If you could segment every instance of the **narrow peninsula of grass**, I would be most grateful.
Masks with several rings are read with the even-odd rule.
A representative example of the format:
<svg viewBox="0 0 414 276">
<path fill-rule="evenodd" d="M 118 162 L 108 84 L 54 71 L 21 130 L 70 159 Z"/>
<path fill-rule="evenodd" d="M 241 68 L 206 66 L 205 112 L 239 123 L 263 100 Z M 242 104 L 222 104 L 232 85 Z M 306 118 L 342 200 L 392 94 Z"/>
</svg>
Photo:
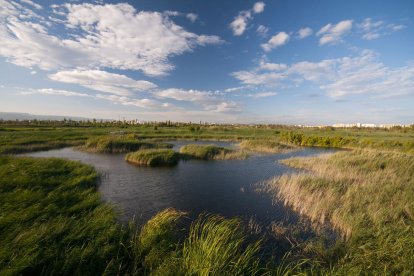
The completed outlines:
<svg viewBox="0 0 414 276">
<path fill-rule="evenodd" d="M 282 163 L 295 167 L 308 170 L 306 172 L 278 177 L 268 182 L 268 190 L 287 204 L 315 221 L 322 222 L 328 222 L 342 233 L 346 247 L 343 257 L 333 264 L 326 264 L 331 273 L 343 275 L 379 274 L 402 275 L 412 275 L 414 271 L 414 156 L 402 153 L 383 152 L 371 150 L 354 150 L 312 158 L 303 158 L 287 159 Z"/>
<path fill-rule="evenodd" d="M 97 137 L 91 138 L 87 140 L 84 146 L 79 149 L 90 152 L 105 153 L 118 153 L 135 151 L 143 149 L 164 148 L 171 148 L 172 146 L 171 144 L 159 142 L 149 141 L 144 141 L 135 139 L 118 137 L 119 136 L 105 136 L 101 137 Z"/>
<path fill-rule="evenodd" d="M 169 166 L 176 165 L 178 162 L 180 157 L 178 153 L 173 150 L 169 149 L 149 149 L 145 150 L 141 150 L 127 154 L 125 158 L 128 162 L 139 165 L 154 166 Z"/>
<path fill-rule="evenodd" d="M 296 148 L 295 146 L 283 144 L 277 141 L 272 140 L 268 139 L 269 140 L 245 140 L 240 143 L 239 142 L 239 147 L 244 150 L 257 152 L 268 153 L 281 153 L 293 150 Z"/>
<path fill-rule="evenodd" d="M 247 154 L 244 152 L 217 146 L 213 145 L 207 145 L 189 144 L 180 148 L 180 152 L 184 158 L 190 158 L 208 160 L 213 160 L 213 159 L 217 160 L 236 159 L 243 159 L 247 158 Z"/>
</svg>

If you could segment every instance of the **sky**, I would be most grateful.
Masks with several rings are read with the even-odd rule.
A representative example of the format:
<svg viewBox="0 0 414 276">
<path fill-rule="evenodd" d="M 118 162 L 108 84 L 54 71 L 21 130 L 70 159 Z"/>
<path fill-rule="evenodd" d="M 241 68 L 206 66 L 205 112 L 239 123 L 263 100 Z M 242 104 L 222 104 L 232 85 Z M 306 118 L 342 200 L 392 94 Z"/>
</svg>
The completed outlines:
<svg viewBox="0 0 414 276">
<path fill-rule="evenodd" d="M 297 1 L 224 1 L 212 0 L 206 1 L 186 0 L 98 1 L 0 0 L 0 112 L 22 112 L 41 115 L 77 116 L 102 119 L 136 119 L 144 121 L 181 121 L 231 123 L 262 123 L 315 125 L 341 123 L 390 123 L 413 124 L 414 118 L 414 0 L 378 1 Z"/>
</svg>

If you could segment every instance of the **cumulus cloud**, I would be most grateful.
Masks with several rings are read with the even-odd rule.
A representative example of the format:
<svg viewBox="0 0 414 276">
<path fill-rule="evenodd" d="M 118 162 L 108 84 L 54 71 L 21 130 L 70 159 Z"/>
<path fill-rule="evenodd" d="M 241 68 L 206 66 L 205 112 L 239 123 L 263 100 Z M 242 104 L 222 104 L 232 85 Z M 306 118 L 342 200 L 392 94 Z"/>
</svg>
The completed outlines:
<svg viewBox="0 0 414 276">
<path fill-rule="evenodd" d="M 303 28 L 301 28 L 297 33 L 297 38 L 299 39 L 303 39 L 313 34 L 313 30 L 311 28 L 307 27 Z"/>
<path fill-rule="evenodd" d="M 267 43 L 261 44 L 261 48 L 262 47 L 264 51 L 269 52 L 273 49 L 281 46 L 287 43 L 288 42 L 290 37 L 289 34 L 288 34 L 284 32 L 279 32 L 279 33 L 271 37 Z"/>
<path fill-rule="evenodd" d="M 60 13 L 60 18 L 53 21 L 42 17 L 16 3 L 0 0 L 2 11 L 0 15 L 0 56 L 6 57 L 8 61 L 20 66 L 31 67 L 37 67 L 44 70 L 65 69 L 80 67 L 89 69 L 104 68 L 127 70 L 139 70 L 150 76 L 166 75 L 175 66 L 168 61 L 170 57 L 193 51 L 198 46 L 223 43 L 219 36 L 199 35 L 187 31 L 182 27 L 177 25 L 165 14 L 157 12 L 138 11 L 132 6 L 126 3 L 118 4 L 95 5 L 86 3 L 82 4 L 67 4 L 53 8 Z M 51 34 L 49 27 L 51 23 L 61 25 L 67 28 L 67 37 L 63 38 Z"/>
<path fill-rule="evenodd" d="M 282 87 L 284 88 L 295 87 L 306 81 L 310 82 L 316 85 L 330 97 L 341 97 L 350 95 L 367 94 L 377 97 L 390 97 L 402 95 L 414 94 L 414 61 L 405 66 L 394 68 L 388 67 L 380 61 L 377 54 L 372 51 L 364 50 L 359 55 L 352 57 L 345 57 L 334 59 L 327 59 L 316 62 L 303 61 L 284 66 L 263 66 L 268 63 L 260 62 L 259 66 L 249 71 L 239 71 L 231 74 L 242 83 L 246 85 L 254 85 L 260 87 Z"/>
<path fill-rule="evenodd" d="M 255 14 L 261 13 L 264 11 L 265 5 L 263 2 L 256 2 L 253 7 L 252 9 L 248 10 L 240 11 L 239 13 L 230 24 L 230 28 L 232 29 L 234 36 L 238 36 L 242 35 L 245 31 L 250 20 L 253 18 L 252 13 Z"/>
<path fill-rule="evenodd" d="M 49 77 L 52 80 L 66 83 L 77 84 L 97 91 L 115 94 L 121 96 L 127 96 L 132 94 L 132 91 L 146 91 L 157 87 L 154 83 L 147 81 L 139 80 L 135 80 L 123 75 L 97 70 L 73 70 L 69 71 L 61 71 L 54 74 L 50 74 Z"/>
<path fill-rule="evenodd" d="M 253 12 L 257 14 L 257 13 L 261 13 L 263 12 L 265 7 L 265 3 L 263 2 L 256 2 L 253 7 Z"/>
<path fill-rule="evenodd" d="M 316 34 L 317 36 L 321 36 L 322 37 L 318 40 L 320 45 L 329 44 L 336 44 L 341 42 L 343 41 L 342 37 L 349 33 L 352 28 L 353 20 L 344 20 L 342 21 L 341 21 L 336 24 L 332 24 L 330 23 L 321 28 Z"/>
<path fill-rule="evenodd" d="M 362 34 L 362 38 L 366 40 L 373 40 L 385 35 L 401 30 L 405 28 L 405 25 L 391 24 L 387 24 L 383 21 L 379 20 L 380 21 L 375 21 L 370 18 L 365 18 L 361 23 L 357 24 L 358 29 L 359 29 Z"/>
<path fill-rule="evenodd" d="M 198 15 L 194 13 L 190 13 L 186 14 L 186 16 L 191 22 L 195 22 L 198 18 Z"/>
</svg>

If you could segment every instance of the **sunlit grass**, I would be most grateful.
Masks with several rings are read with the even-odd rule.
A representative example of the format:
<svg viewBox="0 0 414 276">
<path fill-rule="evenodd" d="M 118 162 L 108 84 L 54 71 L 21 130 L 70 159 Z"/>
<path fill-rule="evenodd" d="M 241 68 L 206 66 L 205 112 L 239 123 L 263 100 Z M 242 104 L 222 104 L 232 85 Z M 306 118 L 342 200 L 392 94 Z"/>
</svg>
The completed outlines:
<svg viewBox="0 0 414 276">
<path fill-rule="evenodd" d="M 145 150 L 141 150 L 134 152 L 126 154 L 125 160 L 131 163 L 139 165 L 154 166 L 172 165 L 176 165 L 180 158 L 179 154 L 173 150 L 169 149 L 149 149 Z"/>
<path fill-rule="evenodd" d="M 245 140 L 240 143 L 239 142 L 239 147 L 244 150 L 259 152 L 268 153 L 279 153 L 286 152 L 292 150 L 293 150 L 297 147 L 281 143 L 277 141 L 269 139 L 265 139 L 267 140 Z"/>
<path fill-rule="evenodd" d="M 348 247 L 346 256 L 337 263 L 334 270 L 354 274 L 364 274 L 367 270 L 374 274 L 382 273 L 397 274 L 412 274 L 414 270 L 413 266 L 414 260 L 414 156 L 408 154 L 376 151 L 372 150 L 354 150 L 313 158 L 303 158 L 287 159 L 282 163 L 307 170 L 301 173 L 281 176 L 269 181 L 267 190 L 298 211 L 314 220 L 322 223 L 327 222 L 340 231 Z"/>
<path fill-rule="evenodd" d="M 215 160 L 238 159 L 243 159 L 247 158 L 247 154 L 244 152 L 217 146 L 213 145 L 208 145 L 188 144 L 180 148 L 180 152 L 184 158 L 190 158 L 208 160 L 217 159 Z"/>
<path fill-rule="evenodd" d="M 87 140 L 84 146 L 79 149 L 90 152 L 107 153 L 116 153 L 136 151 L 142 149 L 165 148 L 171 148 L 172 146 L 171 144 L 159 142 L 148 141 L 144 141 L 121 136 L 109 135 L 110 136 L 97 137 L 91 138 Z"/>
</svg>

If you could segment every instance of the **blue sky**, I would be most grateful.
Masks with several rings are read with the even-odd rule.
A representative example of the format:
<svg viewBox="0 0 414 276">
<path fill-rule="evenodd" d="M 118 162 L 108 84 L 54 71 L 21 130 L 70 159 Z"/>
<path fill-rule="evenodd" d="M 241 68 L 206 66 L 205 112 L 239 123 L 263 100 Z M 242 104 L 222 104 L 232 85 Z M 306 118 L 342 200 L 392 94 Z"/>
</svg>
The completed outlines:
<svg viewBox="0 0 414 276">
<path fill-rule="evenodd" d="M 0 112 L 23 112 L 45 115 L 81 116 L 93 118 L 120 118 L 147 120 L 205 121 L 214 122 L 248 123 L 325 124 L 358 122 L 367 123 L 414 123 L 414 1 L 156 1 L 93 1 L 89 2 L 73 1 L 0 0 Z"/>
</svg>

